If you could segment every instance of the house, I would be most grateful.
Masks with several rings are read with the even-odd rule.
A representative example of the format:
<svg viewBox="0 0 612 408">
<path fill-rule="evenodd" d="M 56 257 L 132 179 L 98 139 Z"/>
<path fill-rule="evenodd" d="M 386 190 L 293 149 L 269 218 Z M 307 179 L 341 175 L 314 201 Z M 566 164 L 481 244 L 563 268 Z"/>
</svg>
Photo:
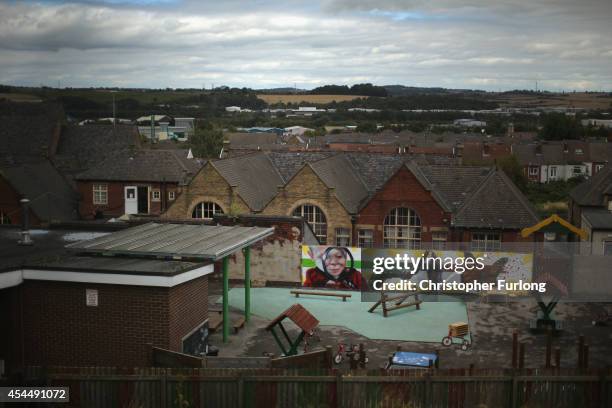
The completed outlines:
<svg viewBox="0 0 612 408">
<path fill-rule="evenodd" d="M 502 159 L 511 155 L 511 146 L 501 141 L 496 141 L 492 142 L 486 141 L 467 141 L 463 143 L 462 156 L 462 163 L 465 165 L 490 165 L 495 163 L 500 159 Z"/>
<path fill-rule="evenodd" d="M 570 221 L 587 232 L 587 237 L 581 241 L 588 244 L 581 249 L 593 254 L 599 254 L 612 255 L 612 166 L 606 166 L 590 179 L 577 186 L 570 192 L 569 215 Z"/>
<path fill-rule="evenodd" d="M 482 245 L 487 248 L 498 247 L 503 242 L 525 241 L 520 235 L 520 230 L 538 222 L 538 216 L 527 200 L 501 171 L 493 168 L 429 164 L 425 161 L 416 161 L 412 156 L 360 153 L 303 152 L 259 152 L 227 159 L 208 162 L 184 189 L 180 198 L 172 204 L 164 216 L 174 219 L 211 218 L 218 214 L 259 214 L 271 216 L 297 216 L 306 219 L 321 244 L 390 247 L 417 247 L 432 245 L 442 246 L 446 242 L 463 242 L 476 247 Z M 412 231 L 410 236 L 403 235 L 405 231 Z"/>
<path fill-rule="evenodd" d="M 199 159 L 189 158 L 187 150 L 135 150 L 115 154 L 100 164 L 76 176 L 77 189 L 81 197 L 79 213 L 84 219 L 118 217 L 124 214 L 132 215 L 148 215 L 157 216 L 166 210 L 171 203 L 181 194 L 182 189 L 198 171 L 202 164 Z"/>
<path fill-rule="evenodd" d="M 558 180 L 566 181 L 575 177 L 589 177 L 601 170 L 612 158 L 612 145 L 604 142 L 589 142 L 577 140 L 567 140 L 558 142 L 523 144 L 512 144 L 512 152 L 523 167 L 525 174 L 530 181 L 541 183 Z"/>
<path fill-rule="evenodd" d="M 22 217 L 23 206 L 20 199 L 29 199 L 29 215 L 31 224 L 38 226 L 52 223 L 72 221 L 78 219 L 77 204 L 78 195 L 68 182 L 48 160 L 9 165 L 0 165 L 0 224 L 19 224 Z"/>
<path fill-rule="evenodd" d="M 285 134 L 290 135 L 295 135 L 302 136 L 307 132 L 314 132 L 314 129 L 304 127 L 300 126 L 293 126 L 285 128 L 284 129 Z"/>
</svg>

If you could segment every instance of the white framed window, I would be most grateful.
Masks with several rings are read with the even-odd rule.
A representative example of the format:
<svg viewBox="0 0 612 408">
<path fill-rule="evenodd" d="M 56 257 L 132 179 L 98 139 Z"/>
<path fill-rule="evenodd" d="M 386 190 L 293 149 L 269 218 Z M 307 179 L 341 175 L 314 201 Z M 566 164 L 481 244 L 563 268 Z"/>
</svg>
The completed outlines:
<svg viewBox="0 0 612 408">
<path fill-rule="evenodd" d="M 169 191 L 168 194 L 168 200 L 170 201 L 174 201 L 176 197 L 176 195 L 175 191 Z"/>
<path fill-rule="evenodd" d="M 106 184 L 93 184 L 93 204 L 96 205 L 104 205 L 108 204 L 108 185 Z"/>
<path fill-rule="evenodd" d="M 612 256 L 612 241 L 603 241 L 603 255 L 610 256 Z"/>
<path fill-rule="evenodd" d="M 575 150 L 575 154 L 577 155 L 581 155 L 583 154 L 583 150 L 580 148 L 576 148 Z"/>
<path fill-rule="evenodd" d="M 580 166 L 574 166 L 573 169 L 573 174 L 582 174 L 582 167 Z"/>
<path fill-rule="evenodd" d="M 161 193 L 160 195 L 160 190 L 154 189 L 156 190 L 152 190 L 152 201 L 160 201 Z"/>
<path fill-rule="evenodd" d="M 336 246 L 346 247 L 350 246 L 350 230 L 349 228 L 345 228 L 339 227 L 341 228 L 336 228 L 335 232 L 336 236 Z"/>
<path fill-rule="evenodd" d="M 6 214 L 2 211 L 0 211 L 0 225 L 4 225 L 11 224 L 11 221 L 7 214 Z"/>
<path fill-rule="evenodd" d="M 549 169 L 549 174 L 551 178 L 556 178 L 557 176 L 557 167 L 555 166 L 550 166 Z"/>
<path fill-rule="evenodd" d="M 441 250 L 445 249 L 448 233 L 445 231 L 433 231 L 432 234 L 432 249 L 436 249 Z"/>
<path fill-rule="evenodd" d="M 596 165 L 595 166 L 595 172 L 599 172 L 602 168 L 603 170 L 604 164 L 598 164 Z"/>
<path fill-rule="evenodd" d="M 194 207 L 192 214 L 192 218 L 199 219 L 212 219 L 215 214 L 223 214 L 223 211 L 219 205 L 213 202 L 201 202 Z"/>
<path fill-rule="evenodd" d="M 493 251 L 501 249 L 501 232 L 476 232 L 472 234 L 471 249 L 475 251 Z"/>
<path fill-rule="evenodd" d="M 538 167 L 529 167 L 529 175 L 532 176 L 537 176 L 538 174 Z"/>
<path fill-rule="evenodd" d="M 367 248 L 372 247 L 374 246 L 374 242 L 373 238 L 374 232 L 372 229 L 359 229 L 358 232 L 358 246 L 361 248 Z"/>
<path fill-rule="evenodd" d="M 391 210 L 384 220 L 383 241 L 384 248 L 408 248 L 413 249 L 420 248 L 421 234 L 421 223 L 420 219 L 414 210 L 402 207 Z"/>
<path fill-rule="evenodd" d="M 326 218 L 322 210 L 318 206 L 314 205 L 302 205 L 293 210 L 293 216 L 303 217 L 308 224 L 309 224 L 318 240 L 323 245 L 327 243 L 327 227 Z"/>
</svg>

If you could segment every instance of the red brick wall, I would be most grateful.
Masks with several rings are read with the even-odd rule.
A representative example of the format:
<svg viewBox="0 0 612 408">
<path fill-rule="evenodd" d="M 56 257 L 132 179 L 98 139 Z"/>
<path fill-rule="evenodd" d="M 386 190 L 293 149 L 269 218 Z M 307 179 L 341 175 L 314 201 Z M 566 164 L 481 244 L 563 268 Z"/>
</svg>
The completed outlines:
<svg viewBox="0 0 612 408">
<path fill-rule="evenodd" d="M 21 351 L 21 336 L 20 301 L 20 287 L 13 287 L 0 290 L 0 334 L 0 359 L 5 360 L 5 372 L 8 373 L 17 367 L 21 365 L 22 354 Z"/>
<path fill-rule="evenodd" d="M 420 218 L 422 227 L 421 241 L 426 242 L 431 241 L 430 227 L 444 227 L 449 225 L 451 218 L 450 213 L 445 213 L 435 200 L 429 191 L 423 187 L 409 169 L 402 167 L 394 176 L 390 178 L 381 191 L 378 192 L 362 211 L 358 214 L 357 227 L 369 225 L 375 225 L 374 236 L 374 247 L 383 247 L 383 234 L 382 227 L 386 216 L 394 207 L 406 207 L 414 210 Z M 357 242 L 357 237 L 353 237 L 354 242 Z M 446 224 L 443 219 L 448 220 Z"/>
<path fill-rule="evenodd" d="M 169 292 L 167 288 L 40 281 L 25 281 L 22 286 L 24 297 L 24 345 L 25 365 L 65 365 L 140 366 L 149 365 L 149 343 L 162 348 L 169 348 Z M 98 289 L 99 295 L 99 307 L 88 307 L 85 303 L 85 289 Z"/>
<path fill-rule="evenodd" d="M 171 288 L 169 289 L 169 317 L 170 321 L 169 330 L 169 337 L 170 349 L 176 351 L 182 351 L 182 339 L 195 328 L 200 326 L 208 317 L 208 277 L 204 276 Z"/>
<path fill-rule="evenodd" d="M 77 187 L 81 200 L 79 206 L 79 212 L 82 218 L 87 219 L 92 219 L 96 211 L 101 211 L 105 217 L 117 217 L 125 214 L 124 191 L 125 186 L 150 186 L 149 214 L 154 215 L 160 215 L 163 209 L 164 211 L 173 202 L 168 200 L 168 193 L 173 190 L 178 197 L 179 190 L 176 183 L 165 183 L 162 187 L 161 183 L 118 182 L 109 182 L 79 181 Z M 93 205 L 93 184 L 108 184 L 108 201 L 107 205 Z M 152 196 L 152 190 L 160 189 L 160 201 L 153 201 Z"/>
<path fill-rule="evenodd" d="M 0 210 L 11 219 L 11 224 L 16 224 L 20 225 L 22 221 L 21 218 L 21 205 L 20 203 L 21 195 L 8 183 L 9 182 L 0 175 Z M 30 225 L 35 226 L 40 225 L 40 221 L 30 208 L 30 218 L 29 216 Z"/>
</svg>

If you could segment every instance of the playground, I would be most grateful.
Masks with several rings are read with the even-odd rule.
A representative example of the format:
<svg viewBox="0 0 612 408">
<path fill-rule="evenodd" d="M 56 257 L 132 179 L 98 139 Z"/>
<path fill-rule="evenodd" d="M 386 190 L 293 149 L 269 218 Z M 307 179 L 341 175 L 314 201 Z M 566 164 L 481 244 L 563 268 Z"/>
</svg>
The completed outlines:
<svg viewBox="0 0 612 408">
<path fill-rule="evenodd" d="M 388 317 L 384 317 L 380 309 L 368 314 L 368 310 L 375 304 L 371 302 L 361 302 L 361 292 L 350 292 L 352 296 L 344 301 L 340 298 L 328 296 L 302 295 L 298 298 L 290 293 L 291 289 L 281 288 L 251 288 L 251 312 L 260 317 L 271 320 L 293 304 L 299 303 L 303 306 L 319 320 L 321 326 L 332 326 L 343 327 L 369 339 L 439 343 L 447 333 L 449 324 L 459 321 L 467 322 L 468 317 L 465 303 L 456 301 L 442 302 L 423 302 L 419 310 L 414 307 L 408 307 L 388 313 Z M 229 290 L 229 300 L 230 306 L 236 309 L 244 309 L 244 288 L 237 287 Z"/>
<path fill-rule="evenodd" d="M 423 302 L 419 311 L 414 306 L 392 311 L 385 319 L 380 309 L 367 313 L 373 303 L 361 302 L 360 293 L 356 292 L 344 302 L 341 298 L 301 295 L 297 298 L 290 293 L 291 288 L 252 288 L 251 307 L 251 320 L 237 333 L 230 336 L 228 345 L 221 350 L 220 356 L 261 356 L 268 352 L 279 356 L 279 350 L 271 333 L 265 329 L 272 319 L 293 304 L 300 304 L 319 320 L 318 333 L 319 337 L 312 348 L 331 346 L 335 349 L 341 342 L 347 345 L 363 343 L 369 359 L 368 368 L 382 368 L 387 363 L 389 355 L 399 349 L 406 351 L 422 353 L 440 353 L 441 368 L 465 368 L 472 364 L 476 367 L 510 367 L 512 358 L 512 332 L 517 329 L 519 341 L 526 345 L 525 366 L 529 368 L 541 367 L 545 360 L 546 335 L 532 333 L 529 329 L 529 321 L 534 317 L 535 301 L 494 303 L 470 302 Z M 561 350 L 561 366 L 575 367 L 578 356 L 576 346 L 579 336 L 583 335 L 590 348 L 590 367 L 602 367 L 612 365 L 612 356 L 609 352 L 609 344 L 612 339 L 612 326 L 592 326 L 592 316 L 596 309 L 605 308 L 612 309 L 612 305 L 594 304 L 560 303 L 555 310 L 555 316 L 564 322 L 563 332 L 553 338 L 553 347 Z M 441 343 L 442 338 L 447 335 L 448 325 L 457 321 L 469 322 L 471 346 L 467 351 L 462 351 L 458 343 L 446 348 Z M 243 315 L 244 299 L 244 288 L 234 286 L 229 292 L 231 316 L 234 320 Z M 221 291 L 220 282 L 210 281 L 210 308 L 218 308 Z M 222 344 L 222 337 L 219 330 L 210 336 L 211 344 Z M 297 337 L 298 328 L 288 324 L 287 331 L 292 338 Z"/>
</svg>

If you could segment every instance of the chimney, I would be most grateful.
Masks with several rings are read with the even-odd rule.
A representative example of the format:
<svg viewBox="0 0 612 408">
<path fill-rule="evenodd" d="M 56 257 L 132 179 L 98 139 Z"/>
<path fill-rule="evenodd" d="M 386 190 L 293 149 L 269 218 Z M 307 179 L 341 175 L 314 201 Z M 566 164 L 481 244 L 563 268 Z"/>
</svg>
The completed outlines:
<svg viewBox="0 0 612 408">
<path fill-rule="evenodd" d="M 19 245 L 33 245 L 33 242 L 30 236 L 29 215 L 29 207 L 30 199 L 24 198 L 20 200 L 22 208 L 22 225 L 21 238 L 18 242 Z"/>
</svg>

